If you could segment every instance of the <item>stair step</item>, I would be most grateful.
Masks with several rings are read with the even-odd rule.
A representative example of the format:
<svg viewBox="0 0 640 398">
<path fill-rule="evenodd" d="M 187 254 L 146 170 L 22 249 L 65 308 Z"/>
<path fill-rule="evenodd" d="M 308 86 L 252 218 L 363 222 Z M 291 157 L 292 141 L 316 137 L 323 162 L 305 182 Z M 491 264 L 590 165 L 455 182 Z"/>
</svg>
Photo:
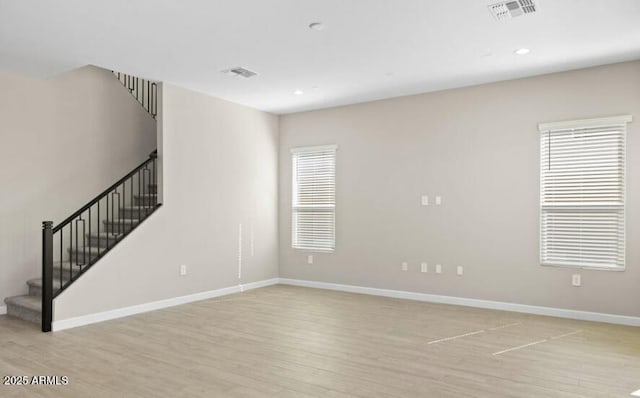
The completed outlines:
<svg viewBox="0 0 640 398">
<path fill-rule="evenodd" d="M 74 277 L 81 269 L 80 264 L 72 263 L 68 261 L 62 262 L 62 268 L 60 265 L 60 261 L 55 261 L 53 267 L 53 279 L 60 281 L 60 277 L 62 276 L 63 283 L 71 279 L 71 270 Z"/>
<path fill-rule="evenodd" d="M 26 282 L 29 288 L 29 295 L 33 296 L 42 297 L 42 278 L 34 278 Z M 53 283 L 54 291 L 58 291 L 61 287 L 61 283 L 59 278 L 54 278 Z M 64 279 L 63 282 L 65 282 L 69 279 Z"/>
<path fill-rule="evenodd" d="M 9 297 L 4 300 L 4 301 L 7 306 L 7 315 L 25 320 L 31 322 L 39 324 L 41 321 L 41 314 L 42 300 L 40 297 L 28 295 Z"/>
<path fill-rule="evenodd" d="M 104 232 L 102 233 L 92 233 L 87 235 L 88 246 L 104 248 L 111 246 L 118 240 L 122 237 L 122 234 L 118 234 Z"/>
<path fill-rule="evenodd" d="M 125 233 L 129 231 L 138 224 L 139 224 L 140 220 L 136 219 L 128 219 L 124 219 L 114 220 L 104 220 L 103 223 L 105 227 L 106 232 L 110 233 L 115 232 Z"/>
<path fill-rule="evenodd" d="M 157 203 L 158 199 L 158 195 L 154 193 L 153 193 L 148 194 L 136 195 L 134 197 L 134 204 L 137 206 L 155 206 Z"/>
<path fill-rule="evenodd" d="M 131 206 L 127 207 L 121 207 L 119 214 L 121 218 L 128 219 L 140 219 L 142 218 L 154 210 L 153 207 L 135 206 Z"/>
<path fill-rule="evenodd" d="M 78 262 L 82 264 L 87 264 L 107 249 L 100 247 L 86 246 L 84 247 L 75 247 L 67 249 L 70 256 L 70 260 L 75 263 Z"/>
</svg>

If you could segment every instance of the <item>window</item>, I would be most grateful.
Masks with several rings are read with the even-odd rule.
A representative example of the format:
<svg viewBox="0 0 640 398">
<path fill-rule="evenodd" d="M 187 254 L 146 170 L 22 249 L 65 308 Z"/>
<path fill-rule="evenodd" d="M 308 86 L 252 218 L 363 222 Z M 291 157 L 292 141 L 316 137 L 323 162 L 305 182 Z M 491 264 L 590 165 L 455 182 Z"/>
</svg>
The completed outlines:
<svg viewBox="0 0 640 398">
<path fill-rule="evenodd" d="M 335 180 L 336 146 L 317 146 L 319 147 L 296 148 L 292 149 L 293 173 L 292 198 L 292 248 L 319 251 L 333 251 L 335 247 Z"/>
<path fill-rule="evenodd" d="M 566 122 L 540 124 L 541 142 L 540 202 L 541 246 L 541 264 L 548 265 L 611 269 L 624 269 L 625 263 L 625 153 L 626 123 L 632 121 L 630 116 Z"/>
</svg>

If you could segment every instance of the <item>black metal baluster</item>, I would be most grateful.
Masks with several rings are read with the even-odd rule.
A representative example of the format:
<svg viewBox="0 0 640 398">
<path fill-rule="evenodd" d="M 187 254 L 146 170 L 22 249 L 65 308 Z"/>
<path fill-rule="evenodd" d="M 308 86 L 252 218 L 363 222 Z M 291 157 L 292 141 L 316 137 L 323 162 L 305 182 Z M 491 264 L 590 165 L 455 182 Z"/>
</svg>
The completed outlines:
<svg viewBox="0 0 640 398">
<path fill-rule="evenodd" d="M 109 222 L 109 195 L 107 195 L 106 198 L 106 210 L 107 214 L 106 221 L 106 226 L 105 230 L 106 234 L 106 244 L 107 250 L 110 246 L 109 237 L 110 233 L 109 229 L 113 227 Z"/>
<path fill-rule="evenodd" d="M 140 170 L 138 170 L 138 192 L 139 196 L 144 196 L 142 191 L 141 190 L 141 185 Z M 140 207 L 138 207 L 138 221 L 139 221 L 141 217 L 140 216 Z"/>
<path fill-rule="evenodd" d="M 92 230 L 91 211 L 91 207 L 90 206 L 88 210 L 89 226 L 89 234 L 88 239 L 89 237 L 89 241 L 91 244 Z M 100 247 L 99 236 L 98 238 L 98 243 L 97 247 L 99 248 Z"/>
<path fill-rule="evenodd" d="M 143 180 L 142 184 L 144 193 L 143 195 L 146 199 L 147 194 L 149 190 L 147 185 L 147 181 L 146 174 L 147 176 L 146 170 L 147 172 L 146 165 L 145 167 L 142 171 L 142 180 Z M 139 209 L 141 206 L 143 210 L 143 214 L 146 214 L 146 201 L 139 206 Z"/>
<path fill-rule="evenodd" d="M 153 163 L 153 182 L 155 190 L 155 199 L 153 202 L 153 206 L 154 208 L 157 204 L 158 200 L 157 201 L 158 195 L 158 187 L 157 183 L 156 166 L 157 153 L 155 153 L 152 159 Z M 152 197 L 150 195 L 150 202 Z"/>
<path fill-rule="evenodd" d="M 147 81 L 147 107 L 145 108 L 150 114 L 150 103 L 151 99 L 150 92 L 150 81 Z"/>
<path fill-rule="evenodd" d="M 75 221 L 76 223 L 76 247 L 80 247 L 78 245 L 78 235 L 79 231 L 78 222 L 82 222 L 82 232 L 83 252 L 83 261 L 79 264 L 80 268 L 80 271 L 82 271 L 83 266 L 87 264 L 86 259 L 86 225 L 85 221 L 82 217 L 82 215 L 80 215 L 80 217 Z"/>
<path fill-rule="evenodd" d="M 60 232 L 60 255 L 59 253 L 60 261 L 59 265 L 60 271 L 59 270 L 60 281 L 60 285 L 62 288 L 63 282 L 63 229 L 61 229 Z"/>
<path fill-rule="evenodd" d="M 132 200 L 133 202 L 134 186 L 134 181 L 133 183 L 134 176 L 132 175 L 130 179 L 130 183 L 131 191 Z"/>
<path fill-rule="evenodd" d="M 69 273 L 69 278 L 70 282 L 72 280 L 73 262 L 74 258 L 77 262 L 77 256 L 74 256 L 73 249 L 73 224 L 71 223 L 69 224 L 70 232 L 70 236 L 69 234 L 70 240 L 70 252 Z"/>
<path fill-rule="evenodd" d="M 157 115 L 157 102 L 158 92 L 157 85 L 158 84 L 154 83 L 155 87 L 154 94 L 154 110 L 153 117 L 155 118 Z"/>
<path fill-rule="evenodd" d="M 122 185 L 123 193 L 123 204 L 126 208 L 126 181 L 123 181 Z M 124 219 L 122 220 L 123 224 L 124 224 Z M 131 206 L 133 206 L 133 203 L 131 203 Z"/>
<path fill-rule="evenodd" d="M 112 232 L 113 235 L 116 236 L 122 233 L 121 231 L 122 221 L 122 214 L 120 214 L 121 207 L 120 205 L 121 199 L 120 194 L 117 190 L 112 193 L 112 216 L 115 220 L 115 214 L 114 210 L 115 202 L 115 197 L 117 194 L 118 198 L 118 217 L 115 222 L 117 223 L 117 233 L 115 232 L 115 228 Z M 115 237 L 114 240 L 116 240 Z"/>
</svg>

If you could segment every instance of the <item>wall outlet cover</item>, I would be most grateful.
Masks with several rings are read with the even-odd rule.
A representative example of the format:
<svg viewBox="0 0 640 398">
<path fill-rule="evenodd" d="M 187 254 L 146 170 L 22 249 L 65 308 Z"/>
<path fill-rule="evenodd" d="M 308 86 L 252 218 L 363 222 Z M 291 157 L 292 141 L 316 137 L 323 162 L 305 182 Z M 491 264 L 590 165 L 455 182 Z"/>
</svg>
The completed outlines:
<svg viewBox="0 0 640 398">
<path fill-rule="evenodd" d="M 403 262 L 401 266 L 402 271 L 408 271 L 408 264 L 407 262 Z"/>
<path fill-rule="evenodd" d="M 437 205 L 441 205 L 442 201 L 442 197 L 440 196 L 436 196 L 435 200 L 436 204 Z"/>
<path fill-rule="evenodd" d="M 582 286 L 581 285 L 581 275 L 579 274 L 573 274 L 572 277 L 572 285 L 576 287 Z"/>
<path fill-rule="evenodd" d="M 436 272 L 436 273 L 441 274 L 442 272 L 442 265 L 440 264 L 436 264 L 435 268 Z"/>
<path fill-rule="evenodd" d="M 307 263 L 309 264 L 313 264 L 314 258 L 313 260 L 313 255 L 308 255 L 307 258 Z"/>
<path fill-rule="evenodd" d="M 187 275 L 187 265 L 180 265 L 179 272 L 181 277 Z"/>
<path fill-rule="evenodd" d="M 429 197 L 427 195 L 423 195 L 422 197 L 421 195 L 421 205 L 424 206 L 428 206 L 429 204 Z"/>
<path fill-rule="evenodd" d="M 428 271 L 428 264 L 426 262 L 422 262 L 421 265 L 421 272 L 423 273 L 427 273 Z"/>
<path fill-rule="evenodd" d="M 457 266 L 457 274 L 458 276 L 462 276 L 463 274 L 463 267 L 461 266 Z"/>
</svg>

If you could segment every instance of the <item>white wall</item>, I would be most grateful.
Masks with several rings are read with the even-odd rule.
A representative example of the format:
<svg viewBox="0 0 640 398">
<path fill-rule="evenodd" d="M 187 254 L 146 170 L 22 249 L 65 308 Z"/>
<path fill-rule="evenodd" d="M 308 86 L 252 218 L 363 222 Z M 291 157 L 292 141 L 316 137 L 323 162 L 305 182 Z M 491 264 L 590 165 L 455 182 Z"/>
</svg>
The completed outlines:
<svg viewBox="0 0 640 398">
<path fill-rule="evenodd" d="M 278 117 L 164 83 L 162 92 L 160 160 L 163 168 L 163 206 L 55 300 L 55 321 L 243 284 L 278 277 Z M 238 237 L 239 224 L 243 225 L 242 276 L 238 278 Z M 179 277 L 179 267 L 182 263 L 188 266 L 188 276 Z M 251 234 L 255 238 L 251 255 Z"/>
<path fill-rule="evenodd" d="M 43 220 L 61 221 L 147 158 L 156 145 L 156 123 L 109 71 L 88 66 L 45 80 L 33 79 L 0 73 L 0 301 L 6 297 L 27 293 L 26 280 L 41 275 L 41 224 Z"/>
<path fill-rule="evenodd" d="M 634 316 L 640 315 L 640 101 L 640 62 L 626 63 L 447 91 L 283 116 L 280 123 L 280 277 L 445 295 Z M 571 287 L 571 269 L 543 267 L 539 265 L 539 137 L 536 123 L 614 115 L 631 113 L 636 120 L 628 126 L 627 267 L 626 272 L 581 271 L 583 287 Z M 306 263 L 307 252 L 291 250 L 291 172 L 290 147 L 337 143 L 337 241 L 335 254 L 316 254 L 313 266 Z M 443 197 L 443 206 L 420 207 L 420 197 L 424 194 Z M 422 260 L 432 267 L 427 275 L 418 272 Z M 437 262 L 444 266 L 444 274 L 436 275 L 432 269 Z M 464 265 L 464 277 L 455 276 L 455 268 Z M 402 261 L 409 261 L 410 271 L 400 271 Z"/>
</svg>

